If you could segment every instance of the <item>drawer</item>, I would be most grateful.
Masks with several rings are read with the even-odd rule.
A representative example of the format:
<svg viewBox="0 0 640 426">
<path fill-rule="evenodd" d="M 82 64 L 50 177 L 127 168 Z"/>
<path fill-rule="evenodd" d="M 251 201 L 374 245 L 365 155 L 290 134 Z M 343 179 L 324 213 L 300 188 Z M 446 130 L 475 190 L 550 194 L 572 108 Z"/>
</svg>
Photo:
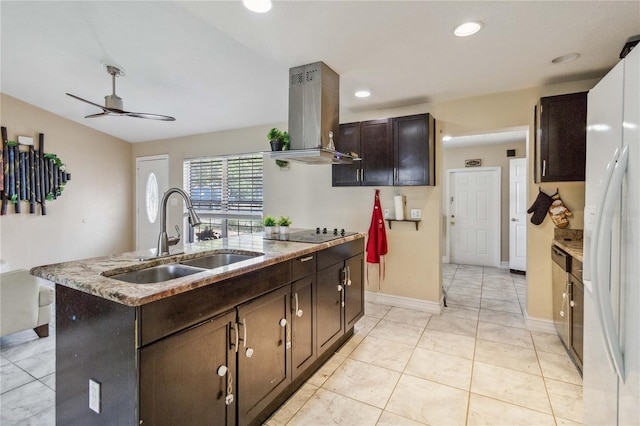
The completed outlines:
<svg viewBox="0 0 640 426">
<path fill-rule="evenodd" d="M 553 262 L 560 266 L 564 271 L 570 271 L 570 261 L 571 257 L 568 254 L 558 247 L 552 244 L 551 250 L 551 254 Z"/>
<path fill-rule="evenodd" d="M 364 238 L 359 238 L 359 239 L 348 242 L 328 248 L 318 252 L 317 269 L 319 271 L 328 267 L 364 252 Z"/>
<path fill-rule="evenodd" d="M 316 270 L 316 264 L 317 252 L 301 256 L 291 261 L 291 280 L 295 281 L 313 274 Z"/>
</svg>

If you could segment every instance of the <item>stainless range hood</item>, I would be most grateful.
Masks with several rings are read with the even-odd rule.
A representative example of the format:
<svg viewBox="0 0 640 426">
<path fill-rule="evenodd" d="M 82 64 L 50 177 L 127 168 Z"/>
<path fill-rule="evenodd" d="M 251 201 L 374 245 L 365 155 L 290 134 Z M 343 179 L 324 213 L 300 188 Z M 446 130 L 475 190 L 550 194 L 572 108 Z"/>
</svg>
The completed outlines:
<svg viewBox="0 0 640 426">
<path fill-rule="evenodd" d="M 351 164 L 354 158 L 353 153 L 342 153 L 331 146 L 330 135 L 333 134 L 333 143 L 339 145 L 337 138 L 339 127 L 339 75 L 321 61 L 289 69 L 289 113 L 288 130 L 290 138 L 290 149 L 285 151 L 271 151 L 271 158 L 282 160 L 302 162 L 309 164 Z"/>
</svg>

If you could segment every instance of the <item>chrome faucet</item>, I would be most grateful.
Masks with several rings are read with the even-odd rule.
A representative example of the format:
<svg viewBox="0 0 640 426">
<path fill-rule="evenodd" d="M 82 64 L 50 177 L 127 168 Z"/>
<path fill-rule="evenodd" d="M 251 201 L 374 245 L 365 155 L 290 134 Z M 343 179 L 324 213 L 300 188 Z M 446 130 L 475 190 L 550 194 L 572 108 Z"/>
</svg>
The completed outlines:
<svg viewBox="0 0 640 426">
<path fill-rule="evenodd" d="M 166 221 L 167 203 L 168 199 L 172 194 L 177 193 L 181 195 L 186 205 L 188 214 L 188 219 L 191 226 L 196 226 L 201 224 L 201 221 L 194 209 L 191 200 L 186 192 L 179 188 L 171 188 L 164 193 L 162 200 L 162 207 L 160 221 L 161 228 L 158 240 L 156 255 L 156 257 L 170 256 L 169 247 L 178 244 L 181 238 L 179 227 L 176 225 L 177 236 L 168 237 L 166 230 Z"/>
</svg>

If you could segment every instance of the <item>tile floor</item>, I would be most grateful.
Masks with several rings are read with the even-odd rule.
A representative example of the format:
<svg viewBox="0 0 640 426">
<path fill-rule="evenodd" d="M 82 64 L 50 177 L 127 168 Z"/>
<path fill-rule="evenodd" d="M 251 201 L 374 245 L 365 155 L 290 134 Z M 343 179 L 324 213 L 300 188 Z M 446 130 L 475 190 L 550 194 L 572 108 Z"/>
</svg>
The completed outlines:
<svg viewBox="0 0 640 426">
<path fill-rule="evenodd" d="M 582 423 L 582 381 L 556 335 L 526 331 L 522 313 L 526 295 L 525 278 L 500 269 L 457 265 L 443 265 L 443 280 L 449 306 L 439 316 L 413 310 L 367 303 L 365 317 L 358 322 L 354 336 L 296 393 L 266 422 L 268 426 L 289 425 L 475 425 L 569 425 Z M 54 322 L 49 338 L 39 339 L 31 330 L 0 338 L 0 425 L 55 425 L 55 326 Z"/>
</svg>

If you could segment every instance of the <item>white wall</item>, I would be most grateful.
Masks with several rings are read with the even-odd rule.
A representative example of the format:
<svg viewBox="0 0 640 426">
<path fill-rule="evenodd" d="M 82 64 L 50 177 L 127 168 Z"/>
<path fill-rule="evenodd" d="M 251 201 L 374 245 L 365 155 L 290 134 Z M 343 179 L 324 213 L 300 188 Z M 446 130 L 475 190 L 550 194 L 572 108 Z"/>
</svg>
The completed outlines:
<svg viewBox="0 0 640 426">
<path fill-rule="evenodd" d="M 29 204 L 22 202 L 22 213 L 15 215 L 13 206 L 9 204 L 7 216 L 0 216 L 0 258 L 10 263 L 11 269 L 28 268 L 41 265 L 129 251 L 133 249 L 133 187 L 130 144 L 33 106 L 6 95 L 1 94 L 2 126 L 7 128 L 9 140 L 16 140 L 18 135 L 34 137 L 37 148 L 38 132 L 45 135 L 45 152 L 57 154 L 71 175 L 71 179 L 57 200 L 47 202 L 47 216 L 41 216 L 39 206 L 34 214 L 29 214 Z"/>
</svg>

